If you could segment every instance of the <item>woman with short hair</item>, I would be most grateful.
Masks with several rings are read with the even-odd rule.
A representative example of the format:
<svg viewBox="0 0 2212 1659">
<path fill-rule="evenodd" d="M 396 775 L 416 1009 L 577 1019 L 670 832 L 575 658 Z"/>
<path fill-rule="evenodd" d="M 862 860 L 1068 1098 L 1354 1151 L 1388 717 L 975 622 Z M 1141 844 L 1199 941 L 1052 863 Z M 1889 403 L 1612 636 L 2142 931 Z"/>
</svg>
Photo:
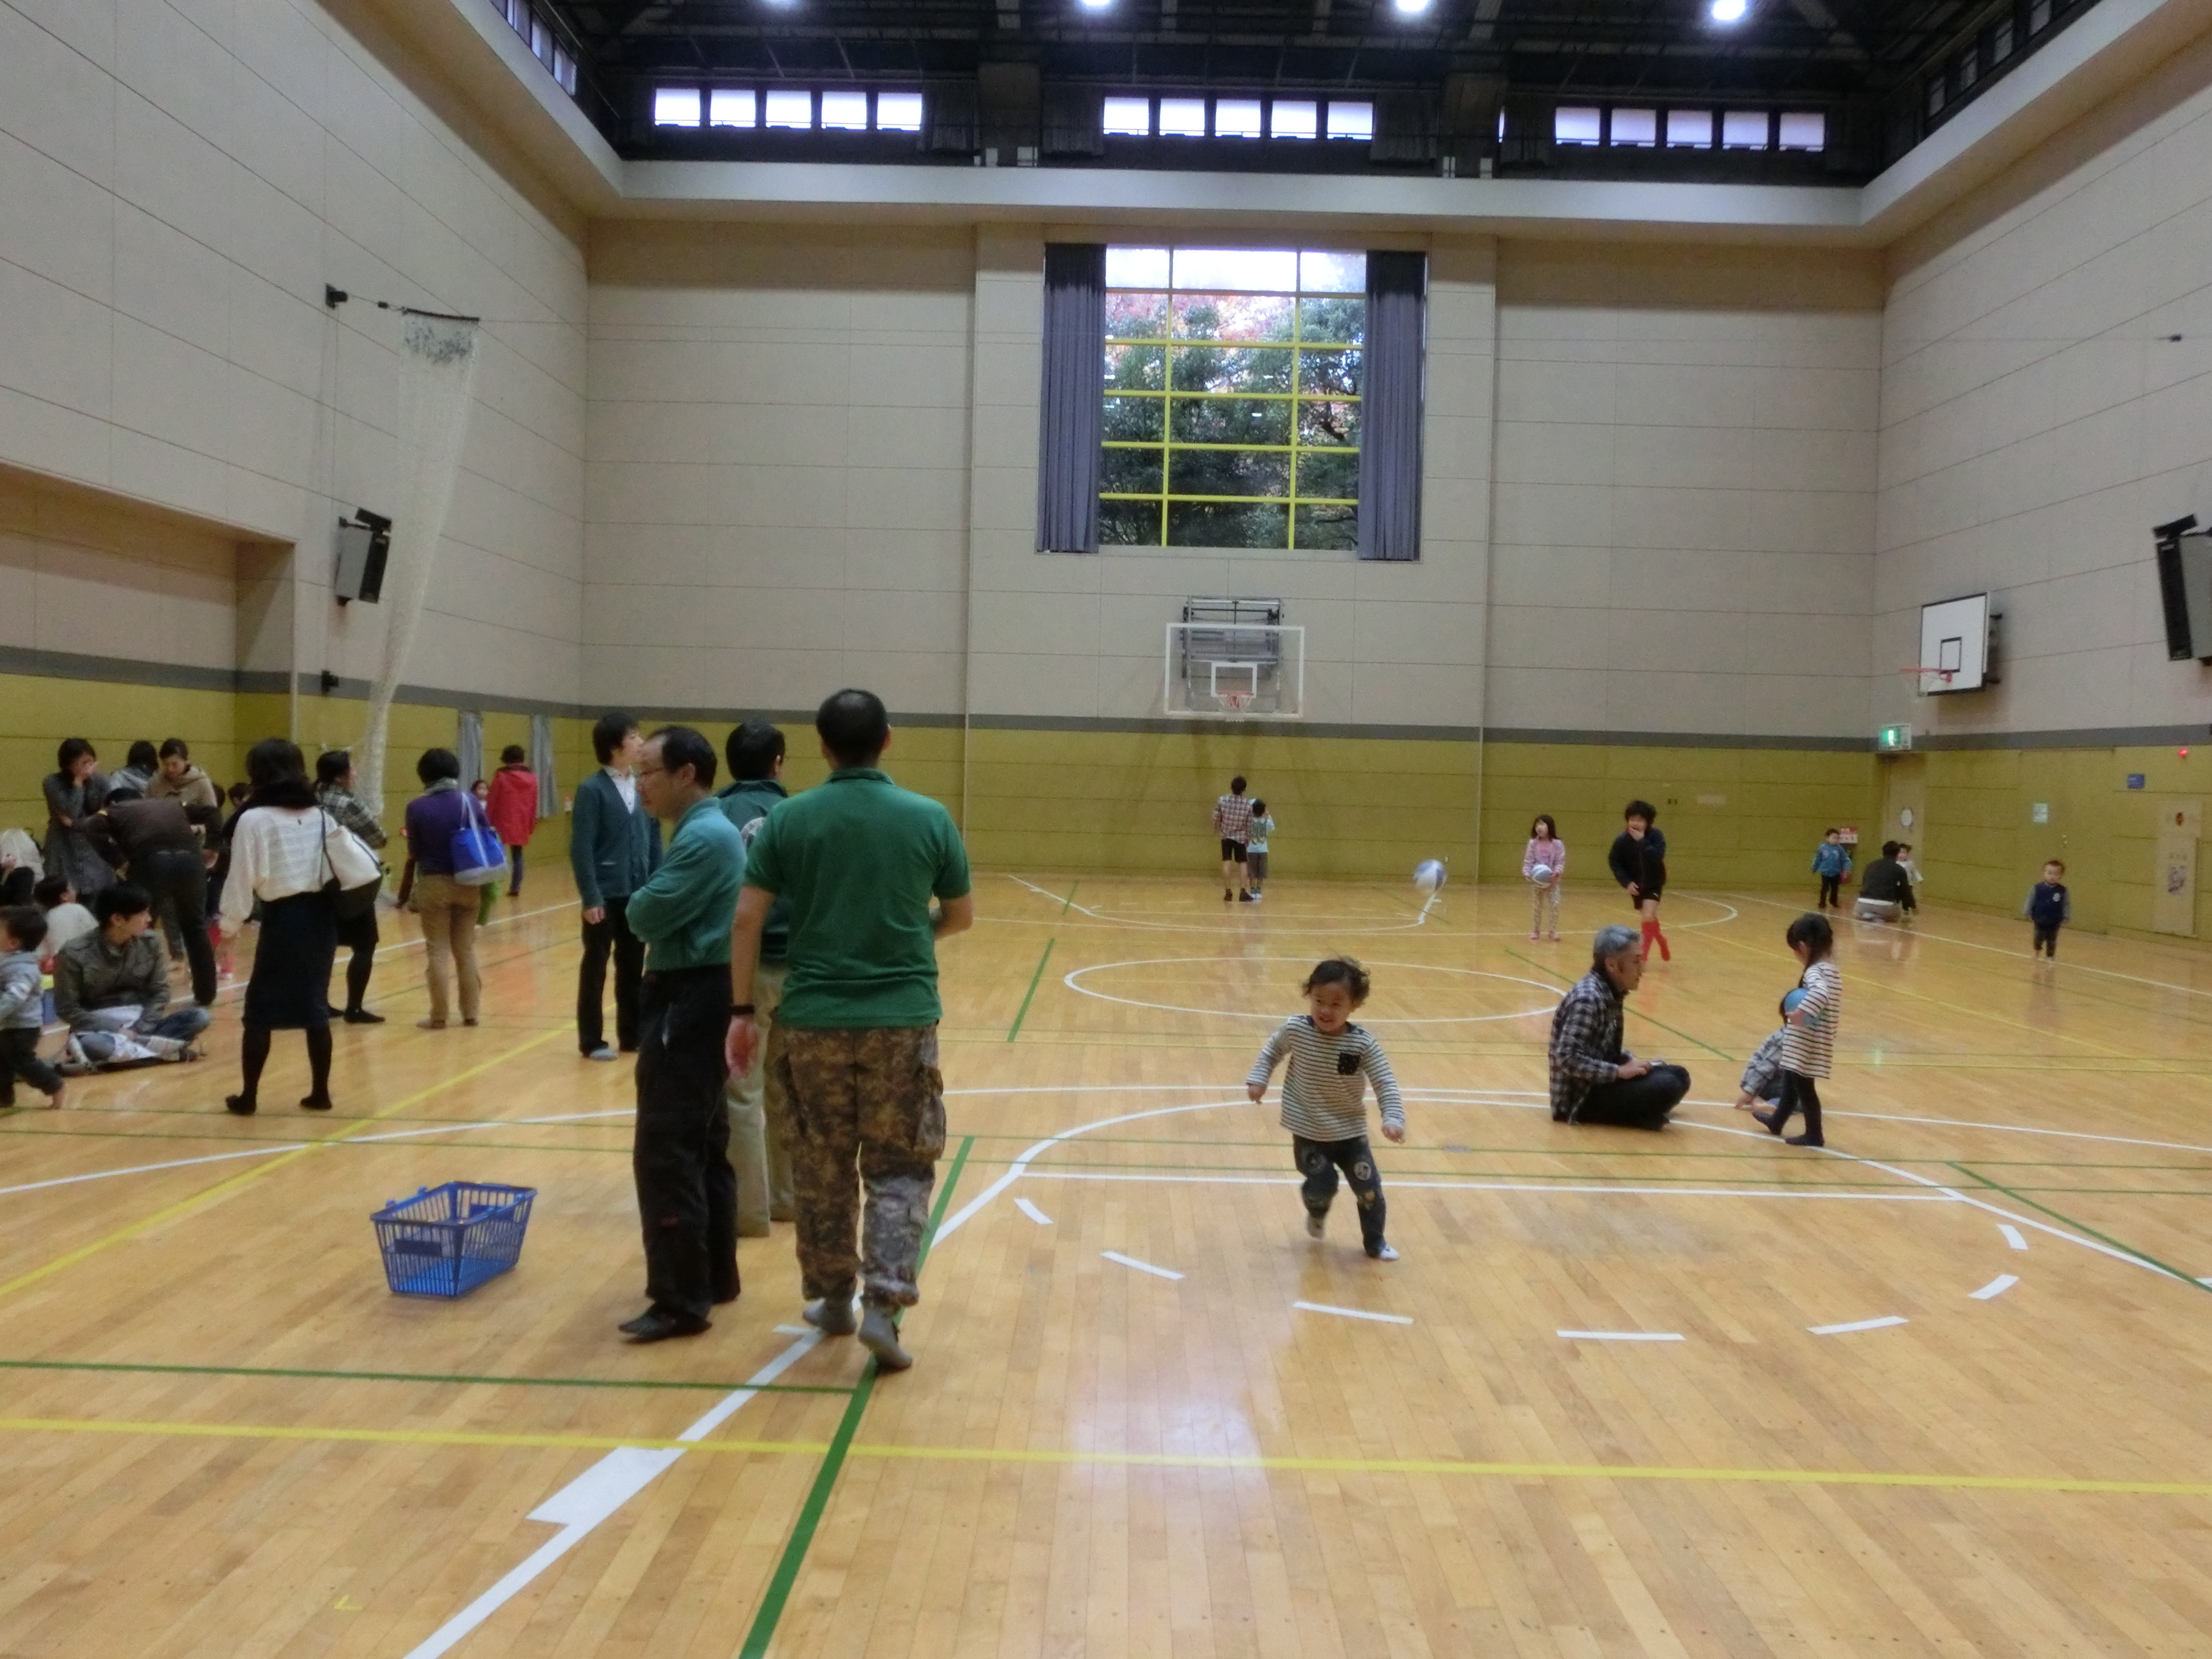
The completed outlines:
<svg viewBox="0 0 2212 1659">
<path fill-rule="evenodd" d="M 478 1024 L 480 980 L 473 947 L 481 899 L 477 889 L 457 881 L 453 855 L 454 836 L 483 817 L 472 794 L 462 786 L 459 758 L 450 750 L 434 748 L 422 754 L 416 769 L 426 792 L 409 803 L 405 813 L 405 832 L 417 870 L 414 895 L 425 941 L 430 1010 L 428 1018 L 416 1022 L 422 1030 L 443 1030 L 449 1023 L 452 983 L 457 977 L 460 1017 L 465 1026 Z"/>
<path fill-rule="evenodd" d="M 50 817 L 43 859 L 46 874 L 64 877 L 82 903 L 92 897 L 118 878 L 82 826 L 99 810 L 111 787 L 109 780 L 99 772 L 97 751 L 88 739 L 70 737 L 58 746 L 58 770 L 43 780 L 42 789 Z"/>
</svg>

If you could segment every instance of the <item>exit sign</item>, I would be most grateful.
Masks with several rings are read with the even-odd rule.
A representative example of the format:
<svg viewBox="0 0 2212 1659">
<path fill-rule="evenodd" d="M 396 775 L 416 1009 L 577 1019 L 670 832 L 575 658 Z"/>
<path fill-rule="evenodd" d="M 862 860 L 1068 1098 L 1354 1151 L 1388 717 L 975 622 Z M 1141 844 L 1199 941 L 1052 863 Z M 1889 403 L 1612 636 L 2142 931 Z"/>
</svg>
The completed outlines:
<svg viewBox="0 0 2212 1659">
<path fill-rule="evenodd" d="M 1877 733 L 1877 752 L 1893 753 L 1910 750 L 1912 747 L 1912 727 L 1908 722 L 1880 727 Z"/>
</svg>

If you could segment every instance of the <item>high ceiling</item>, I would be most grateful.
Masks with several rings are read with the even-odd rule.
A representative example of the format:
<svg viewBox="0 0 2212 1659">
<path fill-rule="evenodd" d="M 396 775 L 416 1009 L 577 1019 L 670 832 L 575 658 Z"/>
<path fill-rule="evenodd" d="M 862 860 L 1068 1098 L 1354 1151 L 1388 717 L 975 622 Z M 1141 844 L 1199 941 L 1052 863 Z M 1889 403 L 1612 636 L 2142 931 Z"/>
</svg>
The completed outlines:
<svg viewBox="0 0 2212 1659">
<path fill-rule="evenodd" d="M 1443 134 L 1494 129 L 1498 107 L 1530 109 L 1530 131 L 1553 101 L 1605 98 L 1755 100 L 1829 110 L 1832 131 L 1856 133 L 1857 157 L 1844 171 L 1866 172 L 1917 139 L 1928 108 L 1923 83 L 1982 39 L 1982 78 L 1989 75 L 1989 32 L 2018 14 L 2021 42 L 2050 31 L 2028 23 L 2033 0 L 1757 0 L 1735 25 L 1713 21 L 1705 0 L 1432 0 L 1419 15 L 1401 15 L 1395 0 L 1112 0 L 1096 10 L 1067 0 L 537 0 L 572 36 L 588 83 L 582 100 L 620 148 L 636 155 L 659 148 L 644 110 L 652 84 L 670 76 L 792 83 L 944 86 L 1011 73 L 1043 88 L 1151 92 L 1345 91 L 1427 100 Z"/>
</svg>

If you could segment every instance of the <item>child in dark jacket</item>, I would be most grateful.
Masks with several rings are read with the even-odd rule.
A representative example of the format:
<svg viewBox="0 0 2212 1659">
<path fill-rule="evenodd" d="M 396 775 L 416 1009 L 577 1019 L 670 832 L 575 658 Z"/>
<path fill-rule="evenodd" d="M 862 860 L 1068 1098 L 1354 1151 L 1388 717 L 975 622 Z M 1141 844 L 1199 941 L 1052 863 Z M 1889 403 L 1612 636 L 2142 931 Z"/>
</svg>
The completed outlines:
<svg viewBox="0 0 2212 1659">
<path fill-rule="evenodd" d="M 2042 879 L 2032 888 L 2023 911 L 2033 925 L 2033 954 L 2054 960 L 2060 927 L 2070 920 L 2070 895 L 2063 882 L 2065 866 L 2062 860 L 2051 860 L 2045 864 Z"/>
<path fill-rule="evenodd" d="M 42 973 L 39 953 L 48 929 L 45 916 L 34 907 L 24 906 L 0 913 L 0 1108 L 15 1105 L 15 1084 L 19 1078 L 47 1097 L 49 1105 L 58 1109 L 63 1104 L 64 1079 L 52 1066 L 38 1057 L 37 1049 L 43 1026 Z"/>
<path fill-rule="evenodd" d="M 1617 883 L 1628 893 L 1641 918 L 1642 957 L 1648 961 L 1655 944 L 1663 961 L 1671 961 L 1671 951 L 1659 924 L 1659 908 L 1667 878 L 1665 836 L 1656 826 L 1656 808 L 1644 800 L 1632 800 L 1624 811 L 1624 831 L 1617 836 L 1608 854 L 1608 866 Z"/>
</svg>

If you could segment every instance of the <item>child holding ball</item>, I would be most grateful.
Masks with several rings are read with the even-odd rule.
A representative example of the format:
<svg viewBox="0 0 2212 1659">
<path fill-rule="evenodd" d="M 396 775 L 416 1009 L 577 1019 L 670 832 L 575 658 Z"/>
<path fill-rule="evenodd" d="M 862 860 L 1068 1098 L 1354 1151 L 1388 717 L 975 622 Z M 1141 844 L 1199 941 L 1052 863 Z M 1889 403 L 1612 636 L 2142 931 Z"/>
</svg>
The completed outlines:
<svg viewBox="0 0 2212 1659">
<path fill-rule="evenodd" d="M 1395 1144 L 1406 1138 L 1401 1093 L 1378 1041 L 1350 1018 L 1370 993 L 1370 976 L 1355 960 L 1336 957 L 1320 962 L 1302 987 L 1310 1012 L 1287 1020 L 1267 1042 L 1247 1078 L 1248 1095 L 1255 1104 L 1263 1100 L 1275 1066 L 1287 1059 L 1279 1122 L 1292 1133 L 1295 1159 L 1303 1176 L 1309 1237 L 1322 1239 L 1341 1172 L 1355 1194 L 1366 1255 L 1384 1262 L 1399 1259 L 1385 1236 L 1386 1206 L 1368 1137 L 1364 1089 L 1371 1081 L 1382 1110 L 1383 1134 Z"/>
<path fill-rule="evenodd" d="M 1842 989 L 1839 972 L 1832 960 L 1833 933 L 1826 916 L 1811 912 L 1798 917 L 1786 930 L 1785 939 L 1802 966 L 1799 986 L 1784 997 L 1784 1024 L 1781 1051 L 1781 1094 L 1773 1113 L 1754 1112 L 1755 1119 L 1777 1136 L 1783 1135 L 1792 1113 L 1802 1109 L 1807 1122 L 1803 1133 L 1785 1137 L 1788 1144 L 1819 1147 L 1825 1145 L 1817 1080 L 1830 1075 L 1835 1036 L 1840 1018 Z"/>
<path fill-rule="evenodd" d="M 1532 885 L 1533 909 L 1530 938 L 1533 941 L 1546 933 L 1548 916 L 1548 939 L 1557 942 L 1561 883 L 1566 862 L 1566 849 L 1557 836 L 1555 822 L 1550 814 L 1541 814 L 1534 820 L 1524 854 L 1522 874 Z"/>
</svg>

